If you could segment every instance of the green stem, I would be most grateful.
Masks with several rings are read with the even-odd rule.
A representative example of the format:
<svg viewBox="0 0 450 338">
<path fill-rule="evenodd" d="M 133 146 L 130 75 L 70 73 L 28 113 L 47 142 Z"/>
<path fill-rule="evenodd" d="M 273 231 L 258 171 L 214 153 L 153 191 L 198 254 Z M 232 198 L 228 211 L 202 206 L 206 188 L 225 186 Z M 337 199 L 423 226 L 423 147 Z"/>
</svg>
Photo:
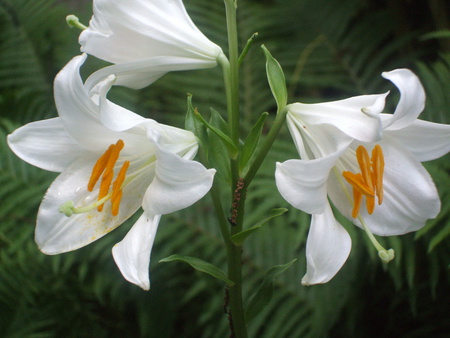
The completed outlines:
<svg viewBox="0 0 450 338">
<path fill-rule="evenodd" d="M 233 0 L 224 0 L 228 35 L 228 41 L 229 57 L 226 63 L 224 58 L 218 59 L 223 68 L 227 99 L 227 107 L 230 138 L 237 148 L 239 144 L 240 126 L 239 115 L 239 83 L 238 42 L 236 12 L 236 2 Z M 237 338 L 246 338 L 247 334 L 243 308 L 242 293 L 242 248 L 234 245 L 228 236 L 224 241 L 227 248 L 228 270 L 228 276 L 235 284 L 229 288 L 229 297 L 230 327 L 232 335 Z M 232 209 L 232 220 L 231 235 L 240 232 L 242 229 L 244 213 L 243 212 L 245 197 L 245 189 L 239 188 L 238 165 L 238 159 L 230 159 L 231 168 L 233 204 Z"/>
<path fill-rule="evenodd" d="M 239 58 L 236 12 L 236 3 L 232 0 L 224 0 L 226 12 L 226 17 L 228 37 L 229 61 L 229 67 L 227 71 L 228 74 L 224 74 L 225 83 L 226 87 L 228 118 L 231 139 L 234 143 L 236 147 L 239 145 L 239 129 L 240 124 L 239 103 L 239 71 L 238 56 Z M 232 186 L 233 186 L 237 183 L 238 175 L 238 161 L 235 159 L 231 159 L 231 164 Z"/>
<path fill-rule="evenodd" d="M 237 246 L 229 240 L 228 251 L 228 276 L 235 284 L 229 288 L 229 302 L 231 317 L 231 322 L 232 336 L 238 338 L 246 338 L 247 334 L 242 297 L 242 246 Z M 234 195 L 232 209 L 232 223 L 234 224 L 231 228 L 231 236 L 242 231 L 243 227 L 244 213 L 244 208 L 246 196 L 246 188 L 242 179 L 239 179 Z"/>
</svg>

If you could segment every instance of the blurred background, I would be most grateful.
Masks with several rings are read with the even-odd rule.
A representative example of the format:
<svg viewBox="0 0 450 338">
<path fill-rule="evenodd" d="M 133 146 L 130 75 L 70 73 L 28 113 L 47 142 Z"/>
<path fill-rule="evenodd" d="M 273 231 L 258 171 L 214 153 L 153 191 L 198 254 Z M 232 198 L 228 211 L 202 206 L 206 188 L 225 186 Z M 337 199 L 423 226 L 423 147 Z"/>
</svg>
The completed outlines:
<svg viewBox="0 0 450 338">
<path fill-rule="evenodd" d="M 37 209 L 44 193 L 56 175 L 27 165 L 12 154 L 6 144 L 6 135 L 25 123 L 56 116 L 52 88 L 54 76 L 72 57 L 79 54 L 78 30 L 66 27 L 65 15 L 76 14 L 86 26 L 92 13 L 92 2 L 84 0 L 0 0 L 0 337 L 228 337 L 228 323 L 224 310 L 224 284 L 181 263 L 157 263 L 161 259 L 174 253 L 199 257 L 225 269 L 225 254 L 209 196 L 188 209 L 163 217 L 153 250 L 150 270 L 152 286 L 148 293 L 123 280 L 111 256 L 111 247 L 125 236 L 134 219 L 87 247 L 67 254 L 47 256 L 39 252 L 33 240 Z M 244 250 L 244 293 L 247 299 L 260 284 L 268 268 L 299 258 L 291 268 L 275 280 L 273 299 L 267 308 L 249 324 L 250 337 L 445 337 L 450 331 L 449 273 L 450 251 L 450 156 L 425 164 L 435 181 L 441 195 L 442 212 L 418 232 L 398 237 L 380 238 L 381 243 L 396 250 L 396 259 L 388 265 L 383 265 L 362 231 L 340 218 L 353 240 L 352 252 L 344 267 L 330 283 L 305 288 L 300 284 L 305 268 L 305 244 L 310 217 L 288 206 L 278 194 L 273 181 L 275 162 L 298 157 L 285 127 L 251 188 L 248 199 L 247 225 L 251 225 L 267 215 L 270 208 L 287 207 L 289 212 L 275 219 L 247 241 Z M 381 72 L 403 67 L 409 67 L 419 76 L 427 91 L 427 104 L 421 119 L 443 123 L 450 123 L 450 56 L 449 3 L 445 0 L 240 0 L 238 20 L 241 48 L 255 31 L 259 36 L 241 68 L 241 107 L 244 127 L 253 125 L 264 110 L 272 114 L 277 110 L 265 78 L 264 57 L 259 46 L 265 44 L 283 67 L 287 77 L 290 102 L 317 102 L 391 90 L 386 111 L 393 112 L 399 96 L 395 87 L 381 77 Z M 221 70 L 216 69 L 173 73 L 167 75 L 150 87 L 139 92 L 115 87 L 109 97 L 114 101 L 138 113 L 183 128 L 187 93 L 192 93 L 194 105 L 207 117 L 211 106 L 223 113 L 225 109 Z M 184 0 L 193 20 L 208 37 L 226 50 L 226 33 L 223 0 Z M 85 76 L 104 64 L 92 57 L 82 71 Z"/>
</svg>

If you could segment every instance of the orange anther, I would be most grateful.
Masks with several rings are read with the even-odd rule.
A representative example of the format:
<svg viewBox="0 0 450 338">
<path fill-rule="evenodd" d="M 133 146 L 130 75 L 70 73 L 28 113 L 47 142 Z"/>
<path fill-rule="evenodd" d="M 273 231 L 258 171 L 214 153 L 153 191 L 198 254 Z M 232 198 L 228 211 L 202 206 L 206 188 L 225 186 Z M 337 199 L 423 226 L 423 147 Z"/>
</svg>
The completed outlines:
<svg viewBox="0 0 450 338">
<path fill-rule="evenodd" d="M 384 159 L 382 149 L 379 145 L 375 145 L 370 159 L 366 149 L 361 144 L 356 151 L 356 156 L 361 172 L 356 174 L 345 170 L 342 175 L 353 188 L 353 195 L 354 203 L 351 217 L 356 218 L 358 215 L 363 195 L 366 197 L 366 208 L 369 214 L 373 213 L 375 206 L 375 194 L 378 199 L 378 204 L 382 204 L 383 194 L 383 185 L 384 163 Z"/>
<path fill-rule="evenodd" d="M 372 151 L 372 163 L 373 177 L 374 185 L 378 199 L 378 204 L 381 205 L 383 198 L 383 186 L 384 164 L 385 166 L 384 159 L 382 149 L 379 145 L 376 145 Z"/>
<path fill-rule="evenodd" d="M 114 167 L 119 157 L 119 155 L 124 146 L 124 142 L 119 139 L 116 144 L 110 145 L 103 155 L 98 159 L 92 170 L 91 176 L 89 180 L 87 188 L 89 191 L 93 190 L 101 175 L 102 177 L 99 192 L 98 199 L 96 200 L 100 200 L 107 196 L 109 191 L 114 174 Z M 97 207 L 98 212 L 103 210 L 103 204 Z"/>
<path fill-rule="evenodd" d="M 356 154 L 357 159 L 361 172 L 364 181 L 369 187 L 373 186 L 371 174 L 370 165 L 371 164 L 369 155 L 366 149 L 366 148 L 361 145 L 357 147 Z"/>
<path fill-rule="evenodd" d="M 125 179 L 127 169 L 128 169 L 130 163 L 129 161 L 125 161 L 120 170 L 114 183 L 113 184 L 113 189 L 111 198 L 112 210 L 112 215 L 115 216 L 118 214 L 119 208 L 120 203 L 122 195 L 122 184 Z"/>
<path fill-rule="evenodd" d="M 372 197 L 374 196 L 374 192 L 371 186 L 368 186 L 364 181 L 363 177 L 360 173 L 356 174 L 353 173 L 348 171 L 344 171 L 343 173 L 343 177 L 347 180 L 347 182 L 351 184 L 353 188 L 357 190 L 362 194 L 366 196 Z"/>
<path fill-rule="evenodd" d="M 361 192 L 356 189 L 353 189 L 353 195 L 354 203 L 352 213 L 352 217 L 355 218 L 356 218 L 359 213 L 359 211 L 363 196 Z"/>
<path fill-rule="evenodd" d="M 110 145 L 108 149 L 105 152 L 97 161 L 92 170 L 91 176 L 87 187 L 88 191 L 92 191 L 94 187 L 101 175 L 105 169 L 112 150 L 114 147 L 114 145 Z"/>
</svg>

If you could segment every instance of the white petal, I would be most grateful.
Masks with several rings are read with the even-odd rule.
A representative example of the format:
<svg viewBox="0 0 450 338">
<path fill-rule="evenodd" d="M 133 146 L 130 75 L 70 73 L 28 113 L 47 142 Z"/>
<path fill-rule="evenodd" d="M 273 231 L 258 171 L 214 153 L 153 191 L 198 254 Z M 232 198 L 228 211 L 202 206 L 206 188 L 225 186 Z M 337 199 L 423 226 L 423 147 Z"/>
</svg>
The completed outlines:
<svg viewBox="0 0 450 338">
<path fill-rule="evenodd" d="M 307 266 L 307 271 L 302 280 L 302 285 L 307 285 L 325 283 L 332 279 L 341 268 L 347 259 L 351 249 L 351 239 L 349 235 L 339 222 L 335 218 L 328 203 L 324 213 L 312 215 L 311 224 L 307 240 L 306 250 Z"/>
<path fill-rule="evenodd" d="M 393 138 L 398 142 L 406 149 L 412 153 L 421 162 L 432 160 L 440 157 L 446 154 L 450 151 L 450 126 L 445 124 L 434 123 L 421 120 L 415 120 L 412 124 L 402 129 L 393 131 L 385 130 L 383 134 Z"/>
<path fill-rule="evenodd" d="M 131 216 L 141 205 L 145 190 L 149 183 L 148 180 L 133 180 L 124 187 L 122 200 L 117 217 L 111 215 L 111 204 L 108 200 L 104 205 L 103 211 L 99 213 L 96 209 L 80 214 L 74 214 L 69 217 L 58 211 L 61 205 L 69 201 L 73 201 L 76 208 L 85 207 L 96 201 L 98 194 L 98 187 L 91 192 L 87 191 L 87 185 L 94 164 L 99 154 L 94 154 L 90 158 L 85 157 L 76 161 L 57 177 L 48 190 L 39 208 L 35 236 L 36 243 L 45 254 L 56 254 L 77 249 L 91 243 L 114 229 Z"/>
<path fill-rule="evenodd" d="M 398 130 L 406 127 L 413 123 L 424 109 L 425 101 L 425 91 L 417 76 L 408 69 L 397 69 L 392 71 L 382 73 L 382 76 L 395 84 L 398 88 L 401 94 L 399 102 L 392 118 L 384 124 L 383 129 L 390 130 Z"/>
<path fill-rule="evenodd" d="M 58 74 L 55 79 L 54 88 L 55 101 L 59 115 L 63 123 L 68 134 L 78 143 L 88 149 L 95 150 L 104 150 L 111 144 L 116 142 L 120 137 L 115 133 L 109 130 L 102 125 L 99 118 L 99 108 L 90 98 L 83 84 L 79 71 L 86 58 L 86 55 L 81 55 L 73 58 Z"/>
<path fill-rule="evenodd" d="M 194 57 L 206 59 L 216 59 L 221 52 L 220 48 L 205 37 L 192 22 L 187 13 L 181 0 L 157 0 L 149 1 L 139 0 L 135 1 L 115 0 L 94 0 L 94 15 L 88 28 L 81 33 L 79 41 L 82 46 L 82 50 L 97 57 L 113 63 L 120 63 L 147 58 L 153 56 L 177 56 Z"/>
<path fill-rule="evenodd" d="M 378 115 L 383 111 L 386 94 L 377 95 L 367 95 L 354 97 L 338 101 L 314 104 L 309 104 L 295 103 L 287 106 L 288 110 L 298 118 L 306 127 L 317 125 L 331 125 L 338 129 L 343 133 L 355 139 L 366 142 L 371 142 L 380 139 L 381 135 L 381 122 Z"/>
<path fill-rule="evenodd" d="M 98 84 L 93 90 L 98 91 L 100 111 L 100 119 L 103 125 L 112 130 L 119 131 L 130 129 L 144 122 L 145 118 L 109 101 L 106 97 L 108 92 L 115 81 L 115 75 L 111 75 Z M 90 92 L 91 96 L 93 93 L 91 90 Z"/>
<path fill-rule="evenodd" d="M 16 130 L 8 136 L 7 140 L 9 146 L 19 158 L 27 162 L 42 169 L 56 172 L 60 172 L 67 168 L 73 161 L 86 152 L 86 150 L 76 143 L 67 133 L 59 117 L 51 119 L 30 123 Z"/>
<path fill-rule="evenodd" d="M 95 72 L 87 79 L 86 84 L 90 88 L 96 83 L 101 81 L 113 73 L 117 78 L 114 85 L 120 86 L 124 86 L 135 89 L 140 89 L 145 87 L 156 81 L 167 72 L 208 68 L 214 67 L 217 64 L 215 60 L 193 58 L 172 56 L 154 56 L 139 60 L 135 60 L 105 67 Z"/>
<path fill-rule="evenodd" d="M 150 256 L 160 219 L 161 215 L 153 216 L 143 213 L 127 234 L 123 240 L 115 245 L 112 250 L 113 257 L 123 276 L 126 280 L 140 287 L 145 290 L 150 290 L 149 272 Z"/>
<path fill-rule="evenodd" d="M 283 163 L 277 163 L 275 175 L 277 188 L 284 199 L 296 208 L 309 213 L 323 213 L 328 204 L 327 195 L 327 187 L 326 185 L 330 171 L 335 164 L 341 153 L 336 153 L 319 159 L 311 160 L 289 160 Z"/>
<path fill-rule="evenodd" d="M 155 178 L 147 190 L 144 198 L 143 209 L 150 214 L 167 214 L 190 206 L 204 196 L 211 188 L 216 170 L 214 169 L 206 169 L 201 163 L 182 158 L 177 155 L 160 148 L 157 152 L 156 171 Z"/>
<path fill-rule="evenodd" d="M 349 146 L 353 140 L 351 137 L 341 132 L 337 128 L 330 124 L 312 125 L 308 125 L 288 113 L 286 121 L 290 132 L 300 156 L 302 160 L 307 160 L 319 158 L 341 151 Z"/>
</svg>

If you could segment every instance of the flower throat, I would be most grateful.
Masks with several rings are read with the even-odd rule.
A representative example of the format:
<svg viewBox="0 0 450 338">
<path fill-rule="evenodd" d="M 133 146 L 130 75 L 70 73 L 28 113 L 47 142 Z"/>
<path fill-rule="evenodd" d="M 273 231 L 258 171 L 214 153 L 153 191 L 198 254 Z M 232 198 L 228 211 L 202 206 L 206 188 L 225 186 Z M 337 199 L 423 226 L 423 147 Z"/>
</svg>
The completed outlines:
<svg viewBox="0 0 450 338">
<path fill-rule="evenodd" d="M 108 149 L 99 158 L 93 167 L 89 181 L 87 185 L 87 190 L 92 192 L 97 182 L 101 179 L 97 201 L 85 207 L 78 208 L 74 207 L 74 203 L 69 201 L 60 206 L 59 211 L 63 213 L 67 216 L 70 216 L 75 213 L 82 213 L 87 212 L 95 208 L 100 212 L 103 210 L 104 203 L 108 200 L 111 200 L 111 214 L 114 216 L 118 215 L 120 203 L 122 196 L 122 186 L 125 179 L 127 170 L 130 164 L 130 161 L 125 161 L 118 173 L 114 182 L 112 183 L 114 175 L 114 167 L 124 146 L 124 141 L 120 139 L 114 144 L 110 145 Z M 110 192 L 111 184 L 112 186 L 112 191 Z"/>
</svg>

